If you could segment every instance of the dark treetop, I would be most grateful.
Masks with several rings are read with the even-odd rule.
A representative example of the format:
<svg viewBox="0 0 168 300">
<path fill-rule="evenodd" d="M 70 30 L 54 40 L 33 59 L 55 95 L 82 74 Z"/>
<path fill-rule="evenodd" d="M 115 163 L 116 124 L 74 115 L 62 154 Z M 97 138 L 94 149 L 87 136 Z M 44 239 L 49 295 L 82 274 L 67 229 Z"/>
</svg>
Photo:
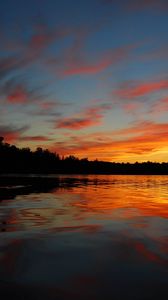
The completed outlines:
<svg viewBox="0 0 168 300">
<path fill-rule="evenodd" d="M 59 154 L 51 152 L 47 149 L 38 148 L 34 151 L 31 151 L 30 148 L 19 148 L 13 145 L 4 142 L 4 138 L 0 137 L 0 174 L 18 173 L 33 173 L 37 174 L 50 173 L 67 173 L 72 174 L 76 173 L 80 174 L 168 174 L 168 163 L 162 162 L 164 163 L 147 162 L 139 163 L 137 162 L 133 164 L 131 163 L 125 163 L 105 162 L 97 160 L 90 161 L 86 158 L 80 159 L 74 156 L 60 157 Z"/>
</svg>

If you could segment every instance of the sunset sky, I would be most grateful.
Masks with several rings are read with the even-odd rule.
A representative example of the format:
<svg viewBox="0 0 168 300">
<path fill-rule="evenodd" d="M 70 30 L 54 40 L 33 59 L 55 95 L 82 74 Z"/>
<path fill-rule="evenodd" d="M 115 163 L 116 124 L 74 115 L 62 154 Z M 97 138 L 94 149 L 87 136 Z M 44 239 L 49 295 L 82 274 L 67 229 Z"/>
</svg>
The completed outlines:
<svg viewBox="0 0 168 300">
<path fill-rule="evenodd" d="M 168 24 L 168 0 L 162 0 L 31 0 L 27 1 L 19 0 L 1 0 L 0 5 L 0 136 L 5 136 L 5 141 L 21 147 L 29 147 L 34 150 L 38 147 L 47 148 L 62 155 L 71 155 L 109 161 L 123 162 L 148 161 L 168 162 Z"/>
</svg>

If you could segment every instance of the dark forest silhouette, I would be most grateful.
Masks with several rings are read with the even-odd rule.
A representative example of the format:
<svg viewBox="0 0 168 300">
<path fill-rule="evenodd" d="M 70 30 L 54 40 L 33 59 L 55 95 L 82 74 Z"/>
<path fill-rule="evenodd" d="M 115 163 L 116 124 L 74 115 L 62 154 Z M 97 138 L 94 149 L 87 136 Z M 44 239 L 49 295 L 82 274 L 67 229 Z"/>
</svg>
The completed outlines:
<svg viewBox="0 0 168 300">
<path fill-rule="evenodd" d="M 0 136 L 0 174 L 20 173 L 25 174 L 33 173 L 38 174 L 47 174 L 52 173 L 56 174 L 60 173 L 65 174 L 118 174 L 168 174 L 168 163 L 165 162 L 161 163 L 152 162 L 134 163 L 125 163 L 105 162 L 97 160 L 90 161 L 86 158 L 80 159 L 74 156 L 61 157 L 59 154 L 51 152 L 47 149 L 37 148 L 34 152 L 29 148 L 19 148 L 14 145 L 9 144 L 4 142 L 4 138 Z"/>
</svg>

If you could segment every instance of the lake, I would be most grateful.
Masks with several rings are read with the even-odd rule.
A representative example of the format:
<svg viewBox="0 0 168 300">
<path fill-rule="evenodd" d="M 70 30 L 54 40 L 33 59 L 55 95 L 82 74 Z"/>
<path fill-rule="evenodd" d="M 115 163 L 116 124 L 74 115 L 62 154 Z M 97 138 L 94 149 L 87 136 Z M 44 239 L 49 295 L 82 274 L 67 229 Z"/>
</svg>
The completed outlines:
<svg viewBox="0 0 168 300">
<path fill-rule="evenodd" d="M 0 206 L 0 289 L 3 300 L 9 297 L 13 299 L 71 299 L 75 300 L 100 299 L 168 299 L 168 176 L 149 176 L 89 175 L 63 175 L 54 177 L 60 182 L 46 191 L 33 188 L 35 190 L 19 192 L 23 185 L 5 187 L 10 191 L 14 190 L 10 197 L 1 197 Z"/>
</svg>

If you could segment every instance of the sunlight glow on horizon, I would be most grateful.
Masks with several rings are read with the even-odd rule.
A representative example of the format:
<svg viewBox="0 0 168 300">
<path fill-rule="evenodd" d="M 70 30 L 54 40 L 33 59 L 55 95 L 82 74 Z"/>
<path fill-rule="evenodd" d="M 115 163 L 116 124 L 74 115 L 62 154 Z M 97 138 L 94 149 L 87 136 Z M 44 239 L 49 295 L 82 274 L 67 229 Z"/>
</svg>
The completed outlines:
<svg viewBox="0 0 168 300">
<path fill-rule="evenodd" d="M 167 35 L 168 7 L 164 0 L 138 2 L 121 0 L 105 1 L 87 0 L 77 5 L 75 0 L 58 2 L 49 0 L 41 3 L 31 0 L 25 5 L 18 0 L 14 2 L 9 0 L 0 4 L 0 15 L 1 19 L 0 30 L 1 43 L 0 50 L 0 136 L 4 137 L 6 142 L 22 147 L 29 147 L 33 149 L 40 147 L 56 152 L 61 155 L 73 155 L 82 158 L 121 162 L 139 162 L 148 161 L 159 162 L 168 161 L 168 92 L 167 61 L 168 39 Z M 10 2 L 10 12 L 8 7 Z"/>
</svg>

